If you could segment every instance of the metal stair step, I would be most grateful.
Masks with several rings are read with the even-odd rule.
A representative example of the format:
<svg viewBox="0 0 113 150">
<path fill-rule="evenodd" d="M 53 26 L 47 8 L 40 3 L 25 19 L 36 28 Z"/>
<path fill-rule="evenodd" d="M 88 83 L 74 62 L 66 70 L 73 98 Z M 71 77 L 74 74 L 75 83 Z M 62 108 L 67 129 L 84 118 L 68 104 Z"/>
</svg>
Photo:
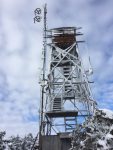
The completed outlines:
<svg viewBox="0 0 113 150">
<path fill-rule="evenodd" d="M 71 119 L 65 119 L 65 121 L 75 121 L 75 118 Z"/>
<path fill-rule="evenodd" d="M 55 105 L 60 106 L 62 104 L 60 103 L 54 103 L 53 106 Z"/>
<path fill-rule="evenodd" d="M 58 104 L 57 102 L 57 104 L 55 103 L 54 102 L 53 106 L 61 106 L 61 103 Z"/>
<path fill-rule="evenodd" d="M 61 98 L 57 97 L 56 97 L 53 102 L 53 111 L 61 111 Z"/>
<path fill-rule="evenodd" d="M 53 106 L 53 108 L 58 108 L 58 109 L 62 107 L 58 106 Z"/>
<path fill-rule="evenodd" d="M 54 102 L 54 104 L 61 104 L 61 102 Z"/>
</svg>

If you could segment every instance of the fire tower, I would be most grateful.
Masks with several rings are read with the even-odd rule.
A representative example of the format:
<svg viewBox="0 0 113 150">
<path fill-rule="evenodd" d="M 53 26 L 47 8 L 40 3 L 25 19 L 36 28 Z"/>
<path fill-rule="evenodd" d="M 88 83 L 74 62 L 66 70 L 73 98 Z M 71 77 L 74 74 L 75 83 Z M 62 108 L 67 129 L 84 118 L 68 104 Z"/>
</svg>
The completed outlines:
<svg viewBox="0 0 113 150">
<path fill-rule="evenodd" d="M 80 124 L 85 120 L 89 118 L 92 114 L 94 109 L 94 101 L 93 101 L 89 85 L 88 77 L 83 67 L 82 61 L 79 53 L 78 44 L 84 41 L 78 41 L 77 38 L 78 36 L 83 35 L 78 31 L 82 28 L 72 27 L 64 27 L 47 30 L 46 25 L 46 15 L 47 11 L 45 5 L 44 12 L 45 16 L 44 23 L 44 37 L 43 66 L 43 70 L 41 86 L 41 96 L 42 94 L 41 100 L 40 121 L 39 138 L 40 150 L 68 150 L 70 143 L 70 133 L 76 128 L 78 124 Z M 46 51 L 49 51 L 50 58 L 50 62 L 48 65 L 46 62 L 48 56 Z M 49 72 L 46 76 L 45 70 L 49 65 Z M 49 38 L 49 43 L 47 42 Z"/>
<path fill-rule="evenodd" d="M 52 132 L 52 128 L 56 126 L 59 132 L 69 132 L 75 129 L 76 125 L 81 123 L 81 117 L 85 119 L 86 117 L 90 117 L 92 113 L 93 103 L 93 102 L 89 86 L 87 75 L 84 70 L 83 67 L 79 53 L 78 47 L 78 43 L 83 41 L 77 41 L 77 36 L 83 35 L 81 33 L 77 32 L 79 28 L 73 27 L 63 27 L 61 28 L 57 28 L 49 30 L 49 35 L 47 35 L 47 38 L 51 38 L 51 43 L 47 44 L 50 46 L 51 50 L 51 55 L 50 70 L 47 78 L 46 95 L 46 100 L 44 106 L 45 107 L 44 114 L 45 118 L 47 119 L 46 126 L 44 121 L 43 130 L 46 135 L 50 135 L 54 132 Z"/>
</svg>

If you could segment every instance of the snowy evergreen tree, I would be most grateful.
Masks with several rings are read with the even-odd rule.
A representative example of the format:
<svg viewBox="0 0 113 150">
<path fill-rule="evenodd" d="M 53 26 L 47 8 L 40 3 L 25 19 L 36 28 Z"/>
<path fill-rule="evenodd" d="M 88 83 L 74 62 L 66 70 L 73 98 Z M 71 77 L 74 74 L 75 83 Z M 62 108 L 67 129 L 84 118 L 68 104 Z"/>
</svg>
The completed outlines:
<svg viewBox="0 0 113 150">
<path fill-rule="evenodd" d="M 73 133 L 72 137 L 72 148 L 69 150 L 113 150 L 113 113 L 112 111 L 103 109 L 104 110 L 98 110 L 96 111 L 94 116 L 89 120 L 84 123 L 83 125 L 79 125 L 75 130 Z"/>
<path fill-rule="evenodd" d="M 31 133 L 29 134 L 23 139 L 22 144 L 22 150 L 31 150 L 32 146 L 34 142 L 34 139 Z"/>
<path fill-rule="evenodd" d="M 12 136 L 7 140 L 5 138 L 5 134 L 7 133 L 3 132 L 0 132 L 0 150 L 31 150 L 32 147 L 34 143 L 34 139 L 32 134 L 31 133 L 27 135 L 23 138 L 22 138 L 17 135 L 16 137 Z"/>
<path fill-rule="evenodd" d="M 10 142 L 9 146 L 10 150 L 23 150 L 21 149 L 22 145 L 22 140 L 17 134 L 17 137 L 12 137 L 10 138 Z"/>
<path fill-rule="evenodd" d="M 0 132 L 0 150 L 5 150 L 6 146 L 5 142 L 4 141 L 4 137 L 6 133 L 4 132 Z"/>
</svg>

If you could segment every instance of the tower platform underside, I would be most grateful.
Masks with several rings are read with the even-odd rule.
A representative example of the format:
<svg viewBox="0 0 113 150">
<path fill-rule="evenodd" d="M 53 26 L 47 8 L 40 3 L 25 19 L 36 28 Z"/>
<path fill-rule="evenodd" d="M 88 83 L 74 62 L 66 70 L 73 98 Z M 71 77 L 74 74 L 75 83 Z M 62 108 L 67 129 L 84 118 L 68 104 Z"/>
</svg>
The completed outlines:
<svg viewBox="0 0 113 150">
<path fill-rule="evenodd" d="M 77 111 L 50 111 L 45 114 L 50 118 L 56 118 L 59 117 L 57 118 L 66 117 L 75 117 L 79 114 L 78 113 Z"/>
</svg>

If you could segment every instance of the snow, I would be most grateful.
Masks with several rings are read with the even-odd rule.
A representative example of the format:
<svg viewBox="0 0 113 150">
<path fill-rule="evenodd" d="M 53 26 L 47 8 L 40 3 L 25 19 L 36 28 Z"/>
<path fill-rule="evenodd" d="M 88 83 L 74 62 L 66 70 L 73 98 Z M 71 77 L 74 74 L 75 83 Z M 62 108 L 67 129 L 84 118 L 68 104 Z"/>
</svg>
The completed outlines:
<svg viewBox="0 0 113 150">
<path fill-rule="evenodd" d="M 105 140 L 98 140 L 98 142 L 97 143 L 102 146 L 103 150 L 105 150 L 109 148 L 105 145 L 107 145 Z M 100 148 L 96 149 L 99 150 L 99 149 Z"/>
<path fill-rule="evenodd" d="M 102 117 L 103 116 L 105 118 L 113 119 L 113 111 L 106 109 L 100 109 L 103 113 Z"/>
<path fill-rule="evenodd" d="M 11 139 L 4 140 L 5 138 L 5 134 L 4 133 L 6 132 L 0 132 L 0 150 L 24 150 L 22 149 L 27 150 L 31 150 L 32 147 L 34 143 L 34 139 L 32 135 L 33 134 L 29 134 L 23 138 L 22 138 L 18 136 L 9 138 Z"/>
<path fill-rule="evenodd" d="M 109 132 L 106 136 L 106 140 L 109 139 L 113 139 L 113 134 L 112 136 Z"/>
</svg>

